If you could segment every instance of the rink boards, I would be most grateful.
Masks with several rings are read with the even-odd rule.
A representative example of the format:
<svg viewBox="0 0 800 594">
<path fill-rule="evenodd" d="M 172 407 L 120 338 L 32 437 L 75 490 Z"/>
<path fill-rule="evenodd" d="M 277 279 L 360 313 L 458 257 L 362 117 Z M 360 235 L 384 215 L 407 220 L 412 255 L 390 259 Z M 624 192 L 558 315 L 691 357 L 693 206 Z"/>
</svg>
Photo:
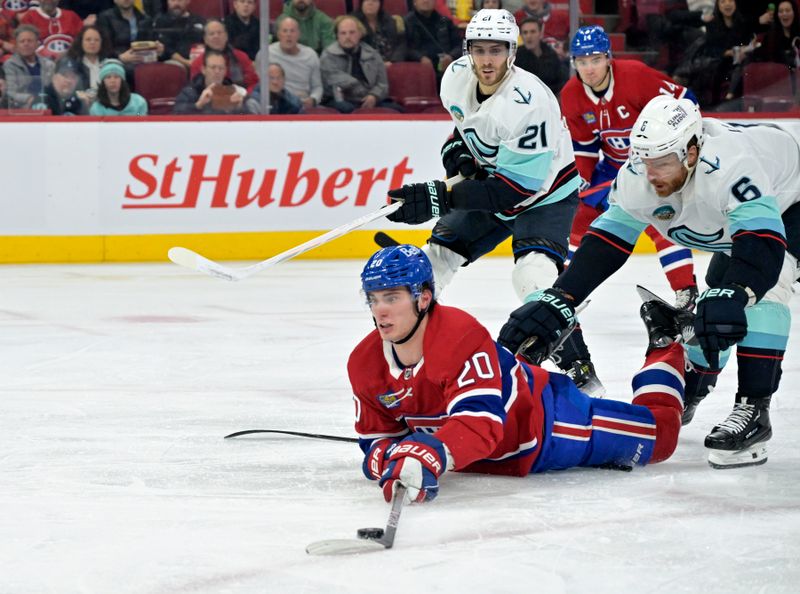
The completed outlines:
<svg viewBox="0 0 800 594">
<path fill-rule="evenodd" d="M 0 165 L 3 190 L 0 196 L 0 262 L 164 261 L 168 248 L 179 244 L 216 259 L 263 259 L 382 206 L 389 188 L 443 176 L 438 150 L 453 127 L 449 119 L 440 116 L 320 118 L 173 119 L 169 118 L 35 118 L 2 122 L 5 153 Z M 421 243 L 428 237 L 430 225 L 412 228 L 381 220 L 305 255 L 311 258 L 365 257 L 375 248 L 372 238 L 376 229 L 388 229 L 400 240 Z M 800 119 L 782 119 L 782 123 L 800 138 Z M 636 249 L 652 252 L 652 246 L 646 238 Z M 511 253 L 507 241 L 496 253 Z M 747 119 L 744 123 L 758 123 L 763 120 Z"/>
</svg>

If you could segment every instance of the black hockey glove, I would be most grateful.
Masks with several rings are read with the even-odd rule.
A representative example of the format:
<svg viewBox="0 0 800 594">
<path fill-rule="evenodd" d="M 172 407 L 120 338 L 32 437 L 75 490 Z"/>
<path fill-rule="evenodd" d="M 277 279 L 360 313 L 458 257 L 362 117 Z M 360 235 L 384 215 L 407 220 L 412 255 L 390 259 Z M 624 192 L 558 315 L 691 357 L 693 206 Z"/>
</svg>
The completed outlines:
<svg viewBox="0 0 800 594">
<path fill-rule="evenodd" d="M 445 169 L 447 178 L 460 174 L 465 177 L 471 177 L 477 173 L 478 169 L 477 165 L 473 156 L 462 139 L 458 137 L 453 137 L 444 144 L 441 151 L 442 162 Z"/>
<path fill-rule="evenodd" d="M 573 301 L 556 289 L 545 289 L 534 294 L 534 300 L 529 302 L 513 311 L 508 320 L 499 333 L 498 342 L 513 353 L 522 355 L 528 361 L 537 365 L 550 356 L 569 334 L 577 323 Z"/>
<path fill-rule="evenodd" d="M 695 321 L 695 332 L 704 355 L 710 367 L 714 369 L 719 369 L 719 352 L 727 349 L 744 338 L 747 333 L 747 322 L 745 312 L 745 308 L 749 300 L 748 294 L 742 287 L 734 285 L 724 285 L 718 288 L 709 289 L 702 294 L 697 302 L 697 309 Z"/>
<path fill-rule="evenodd" d="M 444 181 L 433 180 L 428 182 L 406 185 L 388 192 L 389 196 L 404 202 L 404 205 L 395 212 L 386 217 L 393 222 L 412 224 L 412 225 L 424 223 L 435 217 L 442 217 L 450 211 L 449 200 L 449 192 Z"/>
</svg>

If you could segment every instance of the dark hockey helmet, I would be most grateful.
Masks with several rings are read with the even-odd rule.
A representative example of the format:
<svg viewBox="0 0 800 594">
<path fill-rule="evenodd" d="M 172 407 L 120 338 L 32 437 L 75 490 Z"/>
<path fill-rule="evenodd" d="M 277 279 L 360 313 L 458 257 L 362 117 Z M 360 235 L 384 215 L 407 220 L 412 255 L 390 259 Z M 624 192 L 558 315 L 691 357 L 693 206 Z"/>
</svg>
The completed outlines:
<svg viewBox="0 0 800 594">
<path fill-rule="evenodd" d="M 418 247 L 407 244 L 385 247 L 373 254 L 367 262 L 361 274 L 362 289 L 365 294 L 375 291 L 398 287 L 407 287 L 415 299 L 419 297 L 425 287 L 433 292 L 434 288 L 433 270 L 430 261 L 425 253 Z"/>
</svg>

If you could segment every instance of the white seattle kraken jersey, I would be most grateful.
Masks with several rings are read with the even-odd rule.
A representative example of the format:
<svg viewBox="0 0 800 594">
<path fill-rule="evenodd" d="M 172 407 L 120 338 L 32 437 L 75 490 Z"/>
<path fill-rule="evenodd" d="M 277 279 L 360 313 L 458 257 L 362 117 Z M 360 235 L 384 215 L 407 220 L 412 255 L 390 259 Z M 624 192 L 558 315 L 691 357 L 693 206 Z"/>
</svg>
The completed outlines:
<svg viewBox="0 0 800 594">
<path fill-rule="evenodd" d="M 516 206 L 557 202 L 579 188 L 579 176 L 570 174 L 570 169 L 574 169 L 574 157 L 571 140 L 557 101 L 550 89 L 536 76 L 526 71 L 513 67 L 495 93 L 481 103 L 477 101 L 476 91 L 478 80 L 474 73 L 468 56 L 462 56 L 448 67 L 442 80 L 441 99 L 462 137 L 479 164 L 492 174 L 507 180 L 523 192 L 531 195 Z"/>
<path fill-rule="evenodd" d="M 771 230 L 785 236 L 781 213 L 800 200 L 800 148 L 791 134 L 773 125 L 733 125 L 709 118 L 704 118 L 704 144 L 700 153 L 700 160 L 692 177 L 683 189 L 666 198 L 660 198 L 649 183 L 642 167 L 628 161 L 620 171 L 609 197 L 611 207 L 591 225 L 614 234 L 633 244 L 646 225 L 651 224 L 664 236 L 679 244 L 706 251 L 730 252 L 732 236 L 741 231 Z"/>
</svg>

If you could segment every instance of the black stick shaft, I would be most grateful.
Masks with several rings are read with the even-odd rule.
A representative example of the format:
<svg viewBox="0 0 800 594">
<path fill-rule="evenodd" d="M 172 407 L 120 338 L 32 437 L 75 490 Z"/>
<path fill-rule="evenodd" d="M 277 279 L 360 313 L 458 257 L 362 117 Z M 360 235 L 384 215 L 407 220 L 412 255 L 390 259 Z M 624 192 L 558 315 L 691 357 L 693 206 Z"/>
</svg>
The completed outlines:
<svg viewBox="0 0 800 594">
<path fill-rule="evenodd" d="M 238 431 L 225 436 L 224 439 L 233 438 L 244 435 L 261 433 L 290 435 L 292 436 L 326 440 L 355 443 L 359 442 L 357 438 L 331 435 L 310 433 L 286 430 L 264 429 L 254 429 L 248 430 Z"/>
</svg>

